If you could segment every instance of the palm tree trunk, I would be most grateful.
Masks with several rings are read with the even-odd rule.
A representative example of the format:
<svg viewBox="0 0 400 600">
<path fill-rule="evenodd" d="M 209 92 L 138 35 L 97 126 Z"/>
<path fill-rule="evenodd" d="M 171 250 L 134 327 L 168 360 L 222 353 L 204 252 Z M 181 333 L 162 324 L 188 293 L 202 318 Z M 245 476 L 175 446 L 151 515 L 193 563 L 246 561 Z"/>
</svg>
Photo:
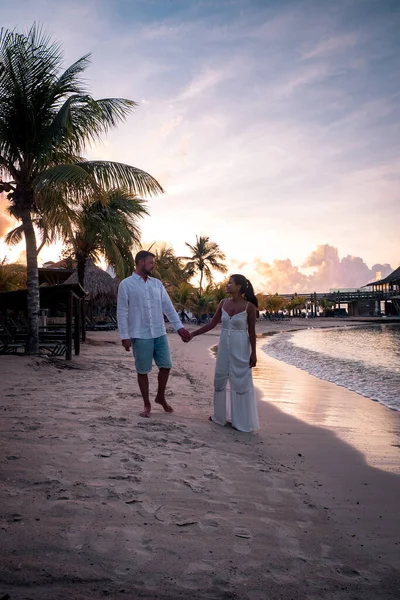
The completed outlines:
<svg viewBox="0 0 400 600">
<path fill-rule="evenodd" d="M 36 238 L 31 217 L 30 209 L 24 209 L 21 216 L 24 229 L 24 233 L 26 245 L 27 275 L 27 307 L 28 329 L 28 336 L 25 350 L 27 354 L 38 354 L 39 350 L 39 313 L 40 307 L 39 284 L 37 258 Z"/>
<path fill-rule="evenodd" d="M 202 287 L 203 273 L 203 269 L 200 269 L 200 274 L 199 291 L 200 295 L 202 295 Z"/>
<path fill-rule="evenodd" d="M 85 272 L 86 260 L 86 256 L 79 254 L 76 255 L 77 263 L 77 268 L 78 282 L 84 289 L 84 280 Z"/>
</svg>

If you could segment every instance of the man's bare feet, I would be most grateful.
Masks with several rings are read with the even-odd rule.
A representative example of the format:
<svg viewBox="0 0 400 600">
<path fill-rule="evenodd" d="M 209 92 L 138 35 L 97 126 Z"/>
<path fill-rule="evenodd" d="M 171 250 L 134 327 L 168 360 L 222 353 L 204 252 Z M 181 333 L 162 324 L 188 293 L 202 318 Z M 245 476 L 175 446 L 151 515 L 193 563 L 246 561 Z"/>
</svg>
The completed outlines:
<svg viewBox="0 0 400 600">
<path fill-rule="evenodd" d="M 166 402 L 165 398 L 160 398 L 157 396 L 155 400 L 155 403 L 160 404 L 163 408 L 165 412 L 170 413 L 174 412 L 172 407 Z"/>
<path fill-rule="evenodd" d="M 151 407 L 149 406 L 147 407 L 145 406 L 143 411 L 140 414 L 140 416 L 145 418 L 149 418 L 151 413 Z"/>
</svg>

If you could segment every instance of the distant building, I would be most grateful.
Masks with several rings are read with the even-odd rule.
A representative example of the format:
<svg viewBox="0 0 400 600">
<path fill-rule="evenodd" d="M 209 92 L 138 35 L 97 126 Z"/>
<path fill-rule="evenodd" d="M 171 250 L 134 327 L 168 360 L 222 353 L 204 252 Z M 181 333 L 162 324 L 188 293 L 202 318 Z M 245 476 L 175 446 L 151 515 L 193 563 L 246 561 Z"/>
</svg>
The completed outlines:
<svg viewBox="0 0 400 600">
<path fill-rule="evenodd" d="M 365 288 L 370 288 L 372 292 L 376 293 L 381 297 L 380 301 L 384 304 L 384 314 L 387 316 L 400 316 L 400 267 L 399 267 L 386 277 L 370 283 L 363 287 Z"/>
<path fill-rule="evenodd" d="M 326 297 L 329 301 L 335 303 L 335 313 L 337 306 L 340 311 L 347 305 L 347 312 L 349 317 L 361 317 L 400 316 L 400 267 L 386 277 L 367 284 L 359 288 L 351 288 L 330 290 L 330 292 Z"/>
</svg>

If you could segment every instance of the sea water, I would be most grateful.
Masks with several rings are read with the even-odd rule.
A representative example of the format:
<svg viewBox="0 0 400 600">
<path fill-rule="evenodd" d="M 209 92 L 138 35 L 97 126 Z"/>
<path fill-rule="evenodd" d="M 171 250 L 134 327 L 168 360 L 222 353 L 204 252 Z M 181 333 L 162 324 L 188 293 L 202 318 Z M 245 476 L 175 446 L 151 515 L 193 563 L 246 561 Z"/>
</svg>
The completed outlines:
<svg viewBox="0 0 400 600">
<path fill-rule="evenodd" d="M 265 352 L 275 358 L 300 368 L 317 377 L 345 387 L 366 397 L 379 402 L 394 410 L 400 410 L 400 324 L 381 324 L 381 325 L 334 328 L 310 328 L 306 330 L 275 334 L 262 348 Z"/>
</svg>

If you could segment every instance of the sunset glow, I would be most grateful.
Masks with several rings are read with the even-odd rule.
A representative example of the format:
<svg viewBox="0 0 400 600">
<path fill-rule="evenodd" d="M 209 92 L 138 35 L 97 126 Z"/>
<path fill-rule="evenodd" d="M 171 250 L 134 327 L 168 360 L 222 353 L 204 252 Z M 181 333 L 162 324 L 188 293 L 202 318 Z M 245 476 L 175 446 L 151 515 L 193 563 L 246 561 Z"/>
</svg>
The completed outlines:
<svg viewBox="0 0 400 600">
<path fill-rule="evenodd" d="M 150 172 L 166 190 L 166 194 L 149 200 L 150 215 L 142 223 L 143 245 L 162 240 L 173 246 L 177 254 L 186 254 L 185 242 L 194 243 L 196 234 L 210 236 L 227 255 L 229 268 L 244 271 L 260 290 L 285 292 L 362 285 L 375 278 L 377 270 L 384 275 L 400 265 L 397 224 L 400 216 L 399 49 L 400 4 L 389 0 L 323 3 L 316 0 L 269 1 L 245 0 L 154 1 L 92 0 L 84 3 L 71 0 L 58 4 L 45 0 L 33 3 L 23 0 L 3 1 L 0 10 L 3 27 L 25 29 L 36 21 L 64 45 L 66 66 L 87 52 L 92 52 L 92 64 L 87 73 L 93 97 L 120 96 L 136 100 L 140 105 L 126 124 L 111 132 L 104 143 L 88 150 L 87 157 L 109 159 L 131 164 Z M 0 258 L 23 259 L 24 244 L 11 250 L 0 240 Z M 61 244 L 41 251 L 39 263 L 60 258 Z M 4 197 L 0 204 L 0 236 L 14 226 L 5 214 Z"/>
</svg>

